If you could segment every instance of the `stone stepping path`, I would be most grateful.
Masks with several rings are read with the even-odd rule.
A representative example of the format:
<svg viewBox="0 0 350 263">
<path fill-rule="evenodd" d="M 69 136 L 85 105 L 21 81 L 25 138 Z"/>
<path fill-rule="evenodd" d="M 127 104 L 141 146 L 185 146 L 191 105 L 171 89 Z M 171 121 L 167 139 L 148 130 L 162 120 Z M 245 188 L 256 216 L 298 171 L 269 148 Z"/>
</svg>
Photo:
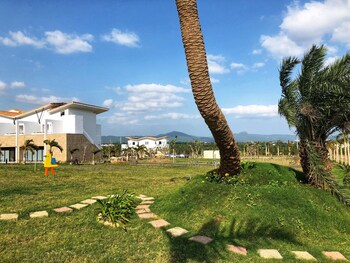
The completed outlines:
<svg viewBox="0 0 350 263">
<path fill-rule="evenodd" d="M 29 214 L 30 218 L 38 218 L 47 217 L 49 216 L 47 211 L 36 211 L 38 212 L 33 212 Z"/>
<path fill-rule="evenodd" d="M 17 220 L 18 218 L 18 214 L 16 213 L 8 213 L 4 214 L 1 214 L 0 216 L 0 220 Z"/>
<path fill-rule="evenodd" d="M 260 257 L 267 259 L 283 259 L 283 258 L 279 252 L 278 250 L 274 249 L 258 249 L 258 251 L 257 251 Z"/>
<path fill-rule="evenodd" d="M 148 215 L 156 215 L 151 212 L 150 206 L 154 203 L 155 199 L 153 197 L 149 197 L 141 194 L 137 196 L 141 201 L 140 205 L 136 206 L 136 212 L 141 219 L 147 219 L 152 217 Z M 284 259 L 280 253 L 277 249 L 258 249 L 257 253 L 261 258 L 268 259 Z M 294 254 L 296 260 L 317 261 L 317 259 L 307 251 L 291 251 L 292 254 Z M 332 261 L 341 260 L 348 261 L 340 252 L 336 251 L 322 251 L 323 256 Z M 170 234 L 172 237 L 176 238 L 184 235 L 189 233 L 189 231 L 178 226 L 167 229 L 165 232 Z M 245 247 L 228 244 L 227 247 L 227 251 L 243 256 L 247 256 L 248 252 Z M 191 236 L 188 240 L 196 242 L 205 245 L 209 244 L 215 240 L 209 237 L 205 236 L 198 235 L 196 236 Z M 172 225 L 164 219 L 159 219 L 147 222 L 157 229 Z"/>
<path fill-rule="evenodd" d="M 309 253 L 306 251 L 291 251 L 295 256 L 296 259 L 305 260 L 317 261 L 315 257 L 314 257 Z"/>
<path fill-rule="evenodd" d="M 98 200 L 102 200 L 107 198 L 107 196 L 95 196 L 88 199 L 84 200 L 79 203 L 71 205 L 68 207 L 66 206 L 52 209 L 54 212 L 59 213 L 70 213 L 74 210 L 73 209 L 79 210 L 90 205 L 94 204 Z M 2 213 L 4 214 L 0 214 L 0 221 L 5 221 L 18 220 L 19 215 L 17 214 L 19 213 Z M 34 211 L 29 214 L 30 219 L 31 218 L 37 218 L 48 217 L 49 215 L 47 211 Z"/>
<path fill-rule="evenodd" d="M 172 224 L 160 218 L 151 211 L 150 207 L 155 201 L 154 197 L 150 197 L 141 194 L 136 197 L 142 201 L 136 208 L 136 213 L 140 219 L 152 219 L 159 218 L 149 222 L 154 228 L 158 229 L 170 226 Z M 65 206 L 53 209 L 54 212 L 59 213 L 71 213 L 74 209 L 79 210 L 93 204 L 99 200 L 103 200 L 109 197 L 107 196 L 95 196 L 88 199 L 86 199 L 78 203 L 68 206 L 70 207 Z M 268 259 L 284 259 L 277 249 L 258 249 L 257 252 L 261 258 Z M 347 258 L 338 251 L 322 251 L 323 257 L 331 261 L 348 261 Z M 315 257 L 306 251 L 290 251 L 294 255 L 296 260 L 318 261 Z M 167 229 L 166 232 L 170 234 L 174 239 L 189 233 L 189 231 L 178 226 Z M 227 247 L 227 251 L 243 256 L 247 256 L 247 249 L 244 247 L 228 244 Z M 197 235 L 189 238 L 189 240 L 205 245 L 215 241 L 215 240 L 209 237 Z M 18 213 L 4 213 L 0 215 L 0 221 L 17 221 L 19 216 Z M 35 211 L 30 213 L 29 218 L 37 218 L 48 217 L 49 213 L 46 211 Z M 110 222 L 103 222 L 103 225 L 115 227 Z"/>
</svg>

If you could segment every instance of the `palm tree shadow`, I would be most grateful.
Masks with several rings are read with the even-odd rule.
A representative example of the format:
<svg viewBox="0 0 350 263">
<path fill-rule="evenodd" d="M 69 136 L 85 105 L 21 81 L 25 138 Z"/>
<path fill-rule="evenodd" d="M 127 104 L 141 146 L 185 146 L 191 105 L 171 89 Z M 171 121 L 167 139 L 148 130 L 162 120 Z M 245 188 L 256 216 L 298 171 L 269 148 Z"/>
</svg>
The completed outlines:
<svg viewBox="0 0 350 263">
<path fill-rule="evenodd" d="M 212 219 L 203 225 L 197 233 L 190 233 L 183 236 L 174 238 L 167 232 L 165 232 L 170 244 L 170 263 L 184 263 L 189 261 L 206 262 L 215 262 L 225 257 L 226 249 L 228 244 L 245 247 L 249 250 L 256 250 L 263 246 L 267 246 L 275 240 L 279 240 L 288 243 L 292 243 L 296 245 L 301 245 L 297 240 L 293 233 L 278 227 L 264 223 L 257 219 L 242 220 L 240 221 L 233 218 L 229 226 L 221 228 L 220 225 L 223 219 L 218 217 Z M 205 245 L 189 240 L 190 236 L 202 235 L 210 237 L 214 239 L 211 243 Z"/>
</svg>

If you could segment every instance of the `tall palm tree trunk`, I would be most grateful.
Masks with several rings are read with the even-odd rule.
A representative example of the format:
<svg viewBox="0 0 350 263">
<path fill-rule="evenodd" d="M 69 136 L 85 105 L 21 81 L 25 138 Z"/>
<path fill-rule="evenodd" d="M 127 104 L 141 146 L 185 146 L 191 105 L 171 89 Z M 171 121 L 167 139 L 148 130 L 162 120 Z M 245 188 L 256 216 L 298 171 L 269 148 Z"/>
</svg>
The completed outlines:
<svg viewBox="0 0 350 263">
<path fill-rule="evenodd" d="M 240 158 L 239 151 L 232 132 L 229 127 L 224 115 L 218 106 L 216 102 L 209 75 L 205 48 L 198 15 L 196 0 L 176 0 L 176 2 L 182 35 L 182 39 L 184 46 L 189 75 L 191 82 L 192 90 L 196 104 L 200 113 L 208 126 L 220 151 L 220 166 L 217 171 L 221 177 L 226 174 L 233 175 L 239 174 L 240 169 Z"/>
</svg>

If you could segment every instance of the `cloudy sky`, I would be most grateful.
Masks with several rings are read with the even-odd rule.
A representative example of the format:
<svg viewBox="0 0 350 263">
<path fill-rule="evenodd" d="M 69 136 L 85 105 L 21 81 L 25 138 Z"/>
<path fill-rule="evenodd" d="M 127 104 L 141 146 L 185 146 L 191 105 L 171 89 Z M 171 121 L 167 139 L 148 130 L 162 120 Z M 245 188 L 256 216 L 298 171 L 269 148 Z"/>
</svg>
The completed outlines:
<svg viewBox="0 0 350 263">
<path fill-rule="evenodd" d="M 50 102 L 77 101 L 108 107 L 109 112 L 99 115 L 103 135 L 155 135 L 175 130 L 195 135 L 210 135 L 209 131 L 199 114 L 192 96 L 175 4 L 175 0 L 50 1 L 1 0 L 0 5 L 0 110 L 15 108 L 27 110 Z M 219 105 L 224 112 L 233 131 L 265 134 L 292 133 L 284 119 L 278 116 L 277 105 L 281 93 L 278 78 L 278 69 L 282 58 L 291 55 L 300 57 L 313 44 L 325 44 L 328 48 L 327 64 L 348 52 L 350 47 L 350 0 L 301 1 L 273 0 L 219 0 L 215 1 L 197 0 L 213 88 Z"/>
</svg>

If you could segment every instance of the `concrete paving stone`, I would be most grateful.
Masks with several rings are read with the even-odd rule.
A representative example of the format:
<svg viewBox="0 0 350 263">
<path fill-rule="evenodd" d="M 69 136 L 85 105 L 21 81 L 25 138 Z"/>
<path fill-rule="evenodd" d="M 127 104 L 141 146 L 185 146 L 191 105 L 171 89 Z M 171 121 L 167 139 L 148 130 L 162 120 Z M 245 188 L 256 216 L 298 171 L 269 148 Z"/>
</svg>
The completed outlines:
<svg viewBox="0 0 350 263">
<path fill-rule="evenodd" d="M 4 214 L 0 214 L 0 220 L 17 220 L 18 218 L 18 214 L 16 213 L 6 213 Z"/>
<path fill-rule="evenodd" d="M 103 200 L 109 198 L 106 196 L 95 196 L 90 199 Z"/>
<path fill-rule="evenodd" d="M 149 213 L 151 213 L 151 210 L 148 208 L 144 208 L 146 209 L 140 209 L 136 210 L 136 214 Z"/>
<path fill-rule="evenodd" d="M 96 202 L 98 201 L 94 199 L 87 199 L 80 202 L 84 204 L 89 204 L 90 205 L 95 203 Z"/>
<path fill-rule="evenodd" d="M 136 210 L 143 209 L 149 209 L 150 205 L 138 205 L 136 208 Z"/>
<path fill-rule="evenodd" d="M 311 254 L 306 251 L 290 251 L 295 255 L 296 259 L 305 260 L 311 260 L 316 261 L 316 257 L 315 259 Z"/>
<path fill-rule="evenodd" d="M 143 201 L 154 201 L 154 197 L 143 197 L 145 198 L 139 198 Z"/>
<path fill-rule="evenodd" d="M 159 220 L 150 221 L 149 223 L 155 228 L 161 228 L 167 226 L 171 225 L 170 224 L 170 223 L 163 219 L 159 219 Z"/>
<path fill-rule="evenodd" d="M 189 232 L 189 231 L 180 227 L 176 227 L 172 228 L 165 231 L 169 233 L 174 237 L 178 237 L 183 235 Z"/>
<path fill-rule="evenodd" d="M 158 218 L 156 217 L 158 216 L 153 213 L 142 213 L 138 214 L 139 218 L 143 219 Z"/>
<path fill-rule="evenodd" d="M 232 245 L 227 245 L 227 250 L 231 252 L 245 256 L 247 256 L 247 249 L 244 247 Z"/>
<path fill-rule="evenodd" d="M 209 237 L 205 236 L 194 236 L 190 238 L 189 239 L 189 240 L 197 242 L 202 244 L 205 245 L 213 241 L 213 239 Z"/>
<path fill-rule="evenodd" d="M 283 259 L 283 258 L 279 252 L 277 251 L 279 250 L 273 249 L 259 249 L 258 252 L 259 256 L 266 259 Z"/>
<path fill-rule="evenodd" d="M 142 200 L 141 205 L 150 205 L 154 203 L 154 201 L 143 201 Z"/>
<path fill-rule="evenodd" d="M 83 208 L 88 206 L 88 204 L 84 204 L 78 203 L 79 204 L 70 205 L 69 207 L 79 210 Z"/>
<path fill-rule="evenodd" d="M 48 212 L 46 211 L 38 211 L 30 213 L 30 218 L 35 218 L 48 217 Z"/>
<path fill-rule="evenodd" d="M 53 209 L 55 212 L 60 213 L 69 213 L 73 211 L 73 209 L 68 207 L 59 207 L 61 208 L 57 208 Z"/>
<path fill-rule="evenodd" d="M 322 251 L 323 255 L 325 255 L 328 259 L 335 260 L 342 260 L 346 261 L 347 260 L 340 252 L 336 251 Z"/>
</svg>

